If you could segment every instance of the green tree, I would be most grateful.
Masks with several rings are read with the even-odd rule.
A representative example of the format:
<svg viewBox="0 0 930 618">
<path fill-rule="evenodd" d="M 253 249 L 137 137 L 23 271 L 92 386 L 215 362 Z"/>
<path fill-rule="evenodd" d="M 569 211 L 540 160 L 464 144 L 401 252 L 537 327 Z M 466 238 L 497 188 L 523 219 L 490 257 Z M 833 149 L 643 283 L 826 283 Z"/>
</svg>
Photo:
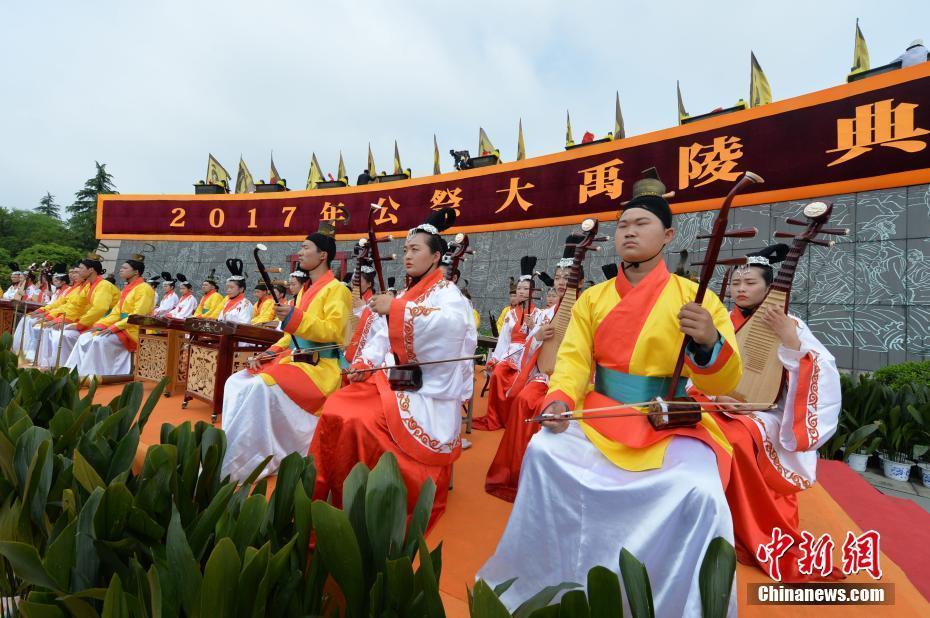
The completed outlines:
<svg viewBox="0 0 930 618">
<path fill-rule="evenodd" d="M 26 268 L 29 264 L 47 261 L 52 264 L 61 263 L 70 265 L 78 261 L 84 257 L 83 252 L 75 247 L 71 247 L 49 242 L 33 244 L 16 255 L 15 261 L 19 263 L 21 267 Z"/>
<path fill-rule="evenodd" d="M 75 193 L 75 202 L 66 207 L 70 216 L 69 227 L 74 235 L 77 246 L 86 252 L 93 249 L 97 246 L 96 231 L 96 211 L 98 195 L 118 193 L 114 184 L 112 176 L 106 169 L 106 165 L 95 161 L 96 169 L 95 176 L 87 180 L 83 188 Z"/>
<path fill-rule="evenodd" d="M 4 291 L 9 286 L 11 282 L 10 278 L 11 270 L 8 265 L 11 260 L 11 255 L 6 249 L 0 248 L 0 286 Z"/>
<path fill-rule="evenodd" d="M 72 234 L 63 222 L 34 211 L 25 210 L 0 208 L 0 248 L 6 249 L 13 257 L 24 249 L 34 244 L 50 242 L 68 246 L 78 246 Z"/>
<path fill-rule="evenodd" d="M 54 196 L 48 191 L 45 196 L 40 199 L 39 206 L 35 208 L 35 211 L 57 220 L 60 220 L 60 216 L 59 205 L 54 200 Z"/>
</svg>

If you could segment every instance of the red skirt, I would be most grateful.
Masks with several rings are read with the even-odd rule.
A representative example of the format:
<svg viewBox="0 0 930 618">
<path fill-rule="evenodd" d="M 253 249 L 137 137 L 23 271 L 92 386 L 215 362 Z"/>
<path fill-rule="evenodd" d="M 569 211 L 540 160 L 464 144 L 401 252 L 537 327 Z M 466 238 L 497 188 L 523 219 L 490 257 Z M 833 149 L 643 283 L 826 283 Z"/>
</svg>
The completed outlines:
<svg viewBox="0 0 930 618">
<path fill-rule="evenodd" d="M 342 509 L 342 490 L 344 481 L 355 465 L 361 462 L 372 470 L 384 452 L 392 452 L 397 459 L 401 474 L 407 489 L 407 504 L 408 518 L 412 513 L 422 485 L 430 477 L 437 487 L 428 529 L 432 527 L 446 507 L 451 466 L 432 466 L 421 463 L 406 455 L 394 442 L 389 432 L 380 394 L 374 380 L 370 379 L 364 382 L 354 383 L 333 393 L 326 401 L 314 433 L 310 448 L 317 471 L 314 499 L 326 500 L 331 492 L 333 505 Z"/>
<path fill-rule="evenodd" d="M 835 566 L 832 575 L 825 578 L 818 575 L 802 575 L 798 569 L 798 560 L 801 556 L 797 495 L 777 492 L 768 485 L 757 460 L 761 443 L 761 436 L 744 423 L 751 423 L 751 419 L 736 419 L 715 413 L 714 418 L 733 447 L 729 480 L 725 492 L 732 516 L 737 557 L 741 563 L 755 565 L 767 573 L 767 566 L 757 561 L 756 552 L 760 545 L 771 543 L 773 528 L 777 527 L 797 541 L 779 560 L 783 582 L 804 582 L 845 578 Z"/>
<path fill-rule="evenodd" d="M 514 397 L 507 398 L 507 393 L 520 372 L 508 362 L 501 362 L 495 366 L 489 384 L 487 408 L 486 415 L 473 420 L 473 429 L 485 431 L 497 431 L 505 426 Z"/>
<path fill-rule="evenodd" d="M 542 402 L 547 392 L 547 384 L 537 381 L 527 383 L 515 400 L 506 423 L 504 434 L 487 474 L 485 488 L 486 492 L 508 502 L 514 502 L 516 496 L 522 460 L 530 440 L 540 428 L 540 423 L 525 423 L 525 419 L 531 418 L 539 413 Z"/>
</svg>

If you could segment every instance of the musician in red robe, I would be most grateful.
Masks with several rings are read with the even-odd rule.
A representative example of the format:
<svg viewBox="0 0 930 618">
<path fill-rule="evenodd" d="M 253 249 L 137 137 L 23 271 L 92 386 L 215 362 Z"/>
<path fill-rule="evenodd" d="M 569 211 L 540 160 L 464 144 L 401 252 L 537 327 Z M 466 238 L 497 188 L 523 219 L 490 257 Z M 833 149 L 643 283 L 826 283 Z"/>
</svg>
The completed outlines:
<svg viewBox="0 0 930 618">
<path fill-rule="evenodd" d="M 460 456 L 461 401 L 469 397 L 473 383 L 472 360 L 448 361 L 474 354 L 477 338 L 471 306 L 454 284 L 444 278 L 438 264 L 447 246 L 438 234 L 454 222 L 454 210 L 443 209 L 409 232 L 404 247 L 404 267 L 411 284 L 395 296 L 380 293 L 369 303 L 377 316 L 371 336 L 355 358 L 348 374 L 350 385 L 333 394 L 324 405 L 310 449 L 317 468 L 315 499 L 325 499 L 331 495 L 334 504 L 341 507 L 343 482 L 359 461 L 372 469 L 386 450 L 395 454 L 407 489 L 408 513 L 412 511 L 424 482 L 431 478 L 437 489 L 430 521 L 434 522 L 445 508 L 451 465 Z M 412 362 L 423 376 L 420 388 L 390 382 L 386 371 L 373 369 Z"/>
<path fill-rule="evenodd" d="M 756 558 L 758 546 L 772 542 L 772 530 L 776 527 L 800 541 L 797 494 L 816 482 L 817 451 L 835 432 L 841 407 L 841 385 L 835 359 L 799 317 L 766 307 L 761 317 L 779 340 L 779 356 L 786 379 L 775 410 L 743 415 L 715 414 L 717 421 L 733 448 L 730 479 L 725 491 L 733 518 L 737 555 L 741 562 L 766 568 Z M 788 245 L 779 244 L 748 254 L 748 264 L 734 269 L 730 284 L 734 307 L 729 315 L 737 332 L 762 304 L 774 280 L 774 265 L 784 260 L 789 250 Z M 796 543 L 779 561 L 783 582 L 808 581 L 819 578 L 801 574 L 798 570 L 799 549 Z M 737 402 L 733 398 L 723 395 L 712 398 L 692 389 L 692 396 L 724 402 Z M 751 347 L 743 347 L 744 358 L 752 356 Z"/>
<path fill-rule="evenodd" d="M 529 297 L 534 274 L 535 258 L 526 255 L 521 260 L 521 275 L 516 286 L 517 303 L 508 313 L 500 330 L 497 344 L 486 365 L 485 372 L 490 378 L 486 415 L 473 420 L 473 429 L 492 431 L 501 429 L 506 425 L 513 399 L 508 394 L 522 366 L 523 360 L 523 349 L 527 341 L 527 335 L 533 328 L 539 312 Z"/>
<path fill-rule="evenodd" d="M 525 451 L 530 440 L 540 427 L 539 423 L 526 423 L 525 419 L 538 415 L 548 388 L 549 376 L 538 368 L 537 361 L 543 342 L 554 337 L 555 327 L 551 322 L 558 309 L 558 303 L 540 311 L 536 325 L 527 337 L 522 355 L 527 358 L 510 388 L 511 411 L 506 421 L 504 434 L 486 477 L 485 489 L 490 494 L 512 503 L 516 495 L 521 465 Z M 573 262 L 574 246 L 582 237 L 574 234 L 567 237 L 563 256 L 557 264 L 551 288 L 561 300 L 567 287 L 569 271 Z M 583 271 L 579 270 L 579 280 L 583 280 Z"/>
</svg>

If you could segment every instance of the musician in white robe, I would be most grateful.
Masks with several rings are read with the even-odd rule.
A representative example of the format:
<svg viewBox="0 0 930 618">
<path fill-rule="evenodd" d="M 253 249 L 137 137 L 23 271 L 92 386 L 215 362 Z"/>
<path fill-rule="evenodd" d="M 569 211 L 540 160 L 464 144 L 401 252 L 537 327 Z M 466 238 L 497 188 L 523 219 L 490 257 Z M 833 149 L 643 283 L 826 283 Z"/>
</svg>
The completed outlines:
<svg viewBox="0 0 930 618">
<path fill-rule="evenodd" d="M 245 324 L 249 324 L 253 316 L 253 305 L 247 298 L 245 293 L 246 283 L 241 259 L 227 259 L 227 266 L 232 274 L 227 280 L 225 288 L 226 295 L 215 316 L 216 320 Z"/>
<path fill-rule="evenodd" d="M 166 313 L 164 317 L 179 319 L 183 319 L 193 316 L 198 304 L 198 300 L 193 293 L 193 287 L 183 274 L 179 273 L 176 276 L 176 290 L 180 292 L 180 297 L 176 306 Z"/>
<path fill-rule="evenodd" d="M 461 401 L 467 398 L 473 384 L 471 359 L 417 366 L 422 373 L 422 386 L 414 390 L 393 390 L 385 371 L 365 371 L 395 364 L 442 361 L 474 354 L 477 338 L 471 306 L 456 285 L 444 278 L 438 264 L 446 245 L 438 233 L 454 222 L 454 210 L 446 209 L 432 213 L 429 220 L 409 231 L 404 247 L 404 268 L 413 283 L 395 297 L 380 293 L 371 300 L 372 311 L 385 317 L 377 318 L 365 346 L 356 357 L 348 376 L 351 384 L 332 395 L 324 406 L 311 447 L 317 467 L 315 498 L 325 499 L 331 492 L 334 504 L 341 506 L 343 483 L 354 465 L 360 461 L 371 469 L 386 450 L 395 454 L 407 490 L 408 513 L 412 511 L 423 483 L 430 477 L 437 486 L 430 522 L 434 522 L 445 508 L 451 465 L 460 455 Z"/>
<path fill-rule="evenodd" d="M 37 335 L 39 331 L 37 324 L 44 319 L 47 311 L 57 306 L 61 303 L 64 296 L 71 288 L 71 277 L 66 271 L 65 264 L 58 264 L 53 268 L 55 272 L 52 276 L 52 289 L 49 299 L 43 307 L 34 311 L 23 318 L 24 322 L 15 329 L 12 349 L 18 351 L 20 347 L 20 339 L 24 338 L 22 345 L 23 353 L 26 359 L 33 359 L 37 342 Z"/>
<path fill-rule="evenodd" d="M 9 265 L 12 270 L 10 277 L 11 281 L 11 285 L 4 291 L 3 300 L 13 300 L 15 295 L 20 288 L 20 283 L 23 278 L 23 273 L 20 269 L 18 264 L 12 261 Z"/>
<path fill-rule="evenodd" d="M 154 311 L 154 315 L 158 317 L 164 316 L 178 304 L 179 298 L 176 292 L 176 279 L 167 271 L 161 273 L 163 293 L 162 297 Z"/>
</svg>

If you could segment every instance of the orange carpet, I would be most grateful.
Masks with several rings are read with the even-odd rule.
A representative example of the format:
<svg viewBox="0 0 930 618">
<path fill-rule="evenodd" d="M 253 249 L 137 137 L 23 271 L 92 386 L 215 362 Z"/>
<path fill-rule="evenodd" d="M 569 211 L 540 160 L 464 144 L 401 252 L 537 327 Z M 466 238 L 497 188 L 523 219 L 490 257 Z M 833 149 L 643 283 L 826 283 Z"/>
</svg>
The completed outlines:
<svg viewBox="0 0 930 618">
<path fill-rule="evenodd" d="M 492 553 L 505 526 L 512 505 L 484 493 L 484 478 L 503 432 L 476 432 L 467 436 L 474 444 L 456 464 L 446 512 L 427 539 L 431 547 L 443 542 L 443 567 L 440 585 L 448 617 L 455 618 L 467 616 L 466 585 L 472 585 L 476 572 Z M 930 605 L 896 564 L 882 554 L 883 582 L 895 584 L 895 603 L 891 606 L 749 606 L 746 600 L 747 584 L 767 582 L 766 575 L 753 567 L 738 565 L 737 575 L 740 615 L 795 618 L 814 617 L 818 618 L 862 616 L 930 617 Z M 820 484 L 800 494 L 801 528 L 818 535 L 828 532 L 836 539 L 843 539 L 847 530 L 859 534 L 861 530 Z M 161 425 L 166 422 L 178 424 L 187 420 L 209 422 L 209 406 L 193 400 L 187 410 L 182 410 L 180 395 L 160 400 L 142 436 L 140 457 L 149 444 L 157 443 Z M 122 385 L 111 385 L 99 388 L 97 400 L 106 403 L 120 392 Z M 851 576 L 847 581 L 869 583 L 873 581 L 868 575 Z M 483 400 L 475 404 L 475 416 L 484 415 Z M 834 553 L 835 564 L 842 564 L 838 547 Z M 146 382 L 146 393 L 152 386 Z M 914 551 L 927 551 L 926 547 Z"/>
</svg>

